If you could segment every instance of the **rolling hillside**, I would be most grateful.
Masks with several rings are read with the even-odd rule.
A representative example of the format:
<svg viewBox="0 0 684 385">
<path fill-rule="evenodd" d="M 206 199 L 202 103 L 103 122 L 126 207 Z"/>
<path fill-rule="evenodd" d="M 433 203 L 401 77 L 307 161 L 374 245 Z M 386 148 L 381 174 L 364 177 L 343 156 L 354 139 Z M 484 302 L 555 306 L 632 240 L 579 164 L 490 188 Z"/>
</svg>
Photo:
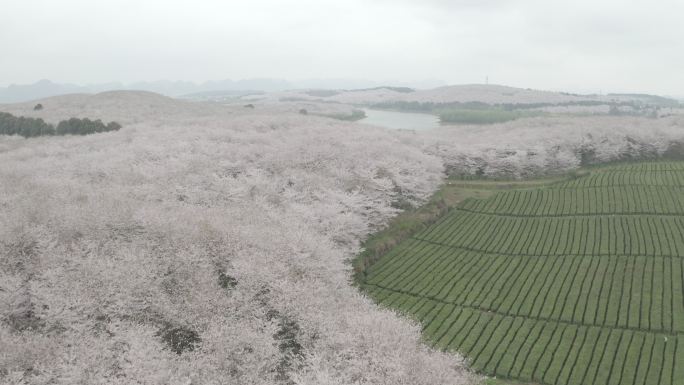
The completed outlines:
<svg viewBox="0 0 684 385">
<path fill-rule="evenodd" d="M 546 384 L 684 384 L 684 196 L 684 162 L 664 163 L 657 162 L 622 165 L 596 169 L 590 175 L 540 188 L 504 191 L 485 199 L 464 201 L 438 222 L 403 242 L 368 270 L 364 286 L 378 302 L 412 315 L 422 323 L 425 338 L 438 348 L 462 352 L 476 370 L 495 377 Z"/>
</svg>

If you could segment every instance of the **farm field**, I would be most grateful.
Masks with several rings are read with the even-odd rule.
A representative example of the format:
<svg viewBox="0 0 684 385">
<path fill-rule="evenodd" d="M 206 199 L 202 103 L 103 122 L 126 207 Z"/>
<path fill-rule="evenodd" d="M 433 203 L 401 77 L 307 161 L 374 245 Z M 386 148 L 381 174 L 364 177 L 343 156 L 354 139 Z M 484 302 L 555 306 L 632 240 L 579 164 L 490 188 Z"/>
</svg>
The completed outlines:
<svg viewBox="0 0 684 385">
<path fill-rule="evenodd" d="M 546 384 L 684 384 L 684 162 L 651 162 L 621 164 L 592 169 L 587 175 L 546 185 L 505 190 L 480 199 L 465 199 L 435 223 L 402 242 L 367 269 L 362 285 L 377 302 L 411 315 L 422 323 L 424 338 L 437 348 L 462 352 L 476 371 L 501 379 Z"/>
</svg>

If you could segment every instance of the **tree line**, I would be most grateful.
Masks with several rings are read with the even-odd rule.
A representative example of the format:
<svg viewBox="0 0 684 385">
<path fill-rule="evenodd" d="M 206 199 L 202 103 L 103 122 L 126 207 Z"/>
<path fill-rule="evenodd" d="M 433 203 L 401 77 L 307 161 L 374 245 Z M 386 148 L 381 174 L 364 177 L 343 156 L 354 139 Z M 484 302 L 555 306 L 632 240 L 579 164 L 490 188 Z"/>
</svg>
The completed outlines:
<svg viewBox="0 0 684 385">
<path fill-rule="evenodd" d="M 0 135 L 19 135 L 26 138 L 42 136 L 65 135 L 85 135 L 118 130 L 122 127 L 119 123 L 115 122 L 104 123 L 100 120 L 91 120 L 87 118 L 82 119 L 74 118 L 61 121 L 55 126 L 46 122 L 40 118 L 17 117 L 11 114 L 0 112 Z"/>
</svg>

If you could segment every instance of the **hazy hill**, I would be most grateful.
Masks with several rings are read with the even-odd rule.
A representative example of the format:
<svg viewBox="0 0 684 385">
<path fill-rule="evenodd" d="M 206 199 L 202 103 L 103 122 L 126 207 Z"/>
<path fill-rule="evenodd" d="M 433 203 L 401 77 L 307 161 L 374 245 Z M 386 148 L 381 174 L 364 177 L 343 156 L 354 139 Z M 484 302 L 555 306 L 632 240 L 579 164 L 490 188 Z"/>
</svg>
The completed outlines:
<svg viewBox="0 0 684 385">
<path fill-rule="evenodd" d="M 388 85 L 354 89 L 335 89 L 323 87 L 295 89 L 305 84 L 328 84 L 323 81 L 304 81 L 293 83 L 278 79 L 246 79 L 237 81 L 229 80 L 208 81 L 200 84 L 184 81 L 170 81 L 166 80 L 128 84 L 118 83 L 111 83 L 82 86 L 71 84 L 60 84 L 45 80 L 29 85 L 11 85 L 5 88 L 0 88 L 0 103 L 14 103 L 35 100 L 52 96 L 71 94 L 76 93 L 91 94 L 115 90 L 134 90 L 147 91 L 173 97 L 179 97 L 196 100 L 235 101 L 240 98 L 273 102 L 285 101 L 290 102 L 302 101 L 367 105 L 402 102 L 439 104 L 477 102 L 493 105 L 500 104 L 566 104 L 592 102 L 611 103 L 632 103 L 665 107 L 678 106 L 678 101 L 674 99 L 655 95 L 639 94 L 580 95 L 567 93 L 518 88 L 500 85 L 488 85 L 478 84 L 446 86 L 428 89 L 419 89 L 402 86 L 398 87 Z M 334 85 L 344 85 L 343 80 L 328 83 Z M 361 81 L 349 81 L 351 85 L 362 85 Z"/>
<path fill-rule="evenodd" d="M 5 88 L 0 88 L 0 103 L 9 103 L 42 98 L 52 96 L 72 93 L 87 92 L 89 91 L 84 87 L 70 84 L 57 84 L 47 80 L 41 80 L 33 84 L 27 85 L 11 85 Z"/>
<path fill-rule="evenodd" d="M 286 90 L 315 88 L 330 89 L 338 88 L 347 89 L 381 86 L 376 82 L 366 80 L 342 79 L 315 79 L 292 82 L 282 79 L 260 78 L 234 80 L 227 79 L 221 80 L 212 80 L 200 83 L 185 81 L 178 81 L 164 80 L 129 83 L 114 82 L 88 85 L 62 84 L 53 82 L 49 80 L 41 80 L 33 84 L 13 85 L 4 88 L 0 87 L 0 103 L 10 103 L 28 101 L 46 97 L 76 93 L 96 93 L 115 90 L 135 90 L 148 91 L 175 97 L 200 95 L 201 99 L 207 96 L 217 95 L 223 97 L 237 93 L 241 94 L 257 92 L 278 92 Z M 398 82 L 396 84 L 424 89 L 438 86 L 445 83 L 435 80 L 424 80 L 426 81 L 406 83 Z"/>
<path fill-rule="evenodd" d="M 553 105 L 594 102 L 601 103 L 632 103 L 660 106 L 669 106 L 678 104 L 676 100 L 659 96 L 642 94 L 581 95 L 561 92 L 528 89 L 497 85 L 469 84 L 471 85 L 454 85 L 422 90 L 386 86 L 365 89 L 347 90 L 304 90 L 288 91 L 256 96 L 254 98 L 266 98 L 282 100 L 299 100 L 320 101 L 371 105 L 375 104 L 408 103 L 426 103 L 441 104 L 477 102 L 491 105 L 508 104 L 519 104 L 523 105 L 540 104 L 546 104 Z"/>
<path fill-rule="evenodd" d="M 334 102 L 357 104 L 369 104 L 397 102 L 441 103 L 472 102 L 479 102 L 489 104 L 529 104 L 544 103 L 555 104 L 597 100 L 597 96 L 585 96 L 556 92 L 527 89 L 496 85 L 455 85 L 423 90 L 387 86 L 364 89 L 331 91 L 326 94 L 316 90 L 302 90 L 282 92 L 270 95 L 270 97 L 288 100 L 298 99 L 305 100 L 322 100 Z"/>
<path fill-rule="evenodd" d="M 465 384 L 471 381 L 459 358 L 421 346 L 418 326 L 374 305 L 349 284 L 348 262 L 358 250 L 359 240 L 396 213 L 393 203 L 399 192 L 416 201 L 424 199 L 440 182 L 442 171 L 440 160 L 399 139 L 389 130 L 285 111 L 261 104 L 252 108 L 176 100 L 147 92 L 116 91 L 92 95 L 79 94 L 43 99 L 44 111 L 33 112 L 33 102 L 0 106 L 4 110 L 52 118 L 74 114 L 128 121 L 120 131 L 93 135 L 30 138 L 0 135 L 0 347 L 0 383 L 17 378 L 23 383 L 113 383 L 216 384 L 352 384 Z"/>
<path fill-rule="evenodd" d="M 595 97 L 575 95 L 565 93 L 528 89 L 518 88 L 499 85 L 492 85 L 472 84 L 470 85 L 458 85 L 442 87 L 397 96 L 397 100 L 424 102 L 442 103 L 467 102 L 481 102 L 489 104 L 525 104 L 548 103 L 556 104 L 561 103 L 585 101 L 594 99 Z"/>
<path fill-rule="evenodd" d="M 266 102 L 242 102 L 230 105 L 201 101 L 194 101 L 173 98 L 148 91 L 107 91 L 95 94 L 82 93 L 54 96 L 26 102 L 7 104 L 0 104 L 0 111 L 10 113 L 14 115 L 38 118 L 54 123 L 73 117 L 99 119 L 118 122 L 122 124 L 150 121 L 160 122 L 174 122 L 192 120 L 227 120 L 237 114 L 264 114 L 268 115 L 299 114 L 301 110 L 306 110 L 307 114 L 344 119 L 351 117 L 356 109 L 350 105 L 339 103 L 323 103 L 318 101 Z M 38 103 L 44 107 L 40 110 L 33 110 Z"/>
<path fill-rule="evenodd" d="M 38 117 L 50 122 L 54 122 L 72 117 L 88 118 L 97 118 L 105 120 L 113 120 L 123 123 L 129 123 L 155 119 L 171 120 L 186 116 L 212 115 L 225 113 L 227 109 L 211 103 L 196 103 L 175 99 L 147 91 L 108 91 L 96 94 L 87 94 L 83 93 L 55 96 L 26 102 L 11 104 L 0 104 L 0 111 L 8 112 L 18 116 Z M 43 110 L 35 111 L 34 106 L 39 103 L 43 106 Z"/>
<path fill-rule="evenodd" d="M 0 89 L 0 103 L 11 103 L 27 101 L 48 97 L 76 93 L 94 93 L 117 90 L 133 90 L 148 91 L 170 96 L 179 96 L 187 94 L 218 91 L 234 91 L 255 90 L 271 92 L 293 88 L 292 84 L 284 80 L 276 79 L 246 79 L 237 81 L 229 80 L 208 81 L 200 84 L 184 81 L 174 81 L 164 80 L 126 84 L 118 82 L 88 85 L 84 86 L 71 84 L 63 84 L 55 83 L 49 80 L 42 80 L 32 84 L 24 85 L 12 85 Z"/>
</svg>

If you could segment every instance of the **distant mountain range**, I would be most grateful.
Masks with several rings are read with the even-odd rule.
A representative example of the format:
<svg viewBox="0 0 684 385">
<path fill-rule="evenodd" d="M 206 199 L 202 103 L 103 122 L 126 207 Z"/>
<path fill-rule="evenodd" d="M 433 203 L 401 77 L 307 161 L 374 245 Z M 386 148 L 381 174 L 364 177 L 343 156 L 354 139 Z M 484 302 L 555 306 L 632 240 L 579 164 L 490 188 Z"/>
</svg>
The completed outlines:
<svg viewBox="0 0 684 385">
<path fill-rule="evenodd" d="M 165 80 L 124 84 L 119 82 L 85 85 L 55 83 L 49 80 L 41 80 L 33 84 L 21 85 L 11 85 L 4 88 L 0 87 L 0 103 L 11 103 L 27 101 L 53 96 L 76 93 L 96 93 L 115 90 L 137 90 L 153 92 L 172 97 L 180 97 L 188 95 L 198 95 L 222 92 L 229 94 L 282 91 L 286 90 L 319 88 L 334 89 L 349 89 L 382 86 L 386 84 L 364 80 L 334 79 L 314 79 L 295 82 L 280 79 L 256 78 L 255 79 L 210 81 L 199 83 L 184 81 L 173 81 Z M 393 82 L 392 85 L 426 89 L 445 85 L 445 82 L 437 80 L 427 80 L 419 82 Z"/>
<path fill-rule="evenodd" d="M 220 91 L 255 90 L 271 92 L 280 91 L 292 88 L 292 84 L 284 80 L 272 79 L 249 79 L 234 81 L 230 80 L 210 81 L 199 84 L 183 81 L 169 81 L 165 80 L 149 82 L 140 82 L 128 84 L 116 82 L 83 86 L 79 85 L 55 83 L 49 80 L 41 80 L 33 84 L 23 85 L 11 85 L 5 88 L 0 88 L 0 103 L 6 103 L 21 102 L 53 96 L 76 93 L 96 93 L 115 90 L 133 90 L 148 91 L 174 97 L 187 94 Z"/>
</svg>

